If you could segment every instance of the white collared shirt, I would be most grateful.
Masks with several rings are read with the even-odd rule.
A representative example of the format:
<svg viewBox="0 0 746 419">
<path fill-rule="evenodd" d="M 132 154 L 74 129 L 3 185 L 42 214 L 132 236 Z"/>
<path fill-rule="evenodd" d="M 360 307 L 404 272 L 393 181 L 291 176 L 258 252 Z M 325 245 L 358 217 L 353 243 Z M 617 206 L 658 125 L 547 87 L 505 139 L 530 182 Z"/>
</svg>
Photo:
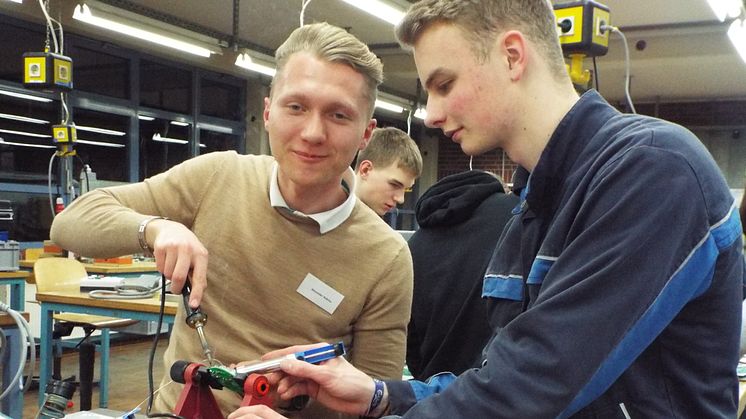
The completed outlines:
<svg viewBox="0 0 746 419">
<path fill-rule="evenodd" d="M 278 163 L 274 161 L 273 165 L 269 188 L 270 194 L 270 203 L 272 207 L 287 209 L 296 216 L 306 217 L 312 219 L 318 223 L 320 233 L 323 234 L 332 230 L 340 225 L 350 217 L 355 205 L 356 197 L 354 192 L 355 186 L 355 177 L 352 169 L 348 168 L 343 175 L 343 180 L 349 187 L 348 197 L 343 203 L 336 207 L 327 211 L 313 214 L 306 214 L 300 211 L 290 208 L 281 193 L 279 188 L 278 179 Z"/>
</svg>

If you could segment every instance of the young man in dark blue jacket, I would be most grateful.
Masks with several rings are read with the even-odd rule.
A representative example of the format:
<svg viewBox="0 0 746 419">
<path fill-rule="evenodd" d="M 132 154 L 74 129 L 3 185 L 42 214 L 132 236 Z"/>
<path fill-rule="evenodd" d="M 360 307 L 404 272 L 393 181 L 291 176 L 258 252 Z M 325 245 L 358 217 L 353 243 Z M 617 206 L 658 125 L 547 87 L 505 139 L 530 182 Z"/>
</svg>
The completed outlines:
<svg viewBox="0 0 746 419">
<path fill-rule="evenodd" d="M 340 358 L 318 367 L 291 360 L 282 365 L 287 376 L 278 383 L 282 398 L 305 393 L 336 409 L 367 416 L 402 415 L 407 418 L 694 418 L 735 417 L 738 403 L 737 365 L 744 275 L 740 220 L 734 200 L 715 162 L 694 135 L 682 127 L 653 118 L 619 113 L 593 90 L 578 97 L 564 67 L 551 4 L 546 0 L 424 0 L 413 5 L 396 31 L 401 42 L 412 47 L 420 78 L 428 92 L 427 125 L 439 128 L 471 156 L 500 147 L 524 169 L 521 211 L 510 222 L 486 273 L 484 287 L 498 305 L 501 299 L 522 302 L 524 311 L 498 331 L 487 348 L 487 364 L 459 375 L 437 374 L 426 383 L 417 381 L 380 383 L 357 371 Z"/>
</svg>

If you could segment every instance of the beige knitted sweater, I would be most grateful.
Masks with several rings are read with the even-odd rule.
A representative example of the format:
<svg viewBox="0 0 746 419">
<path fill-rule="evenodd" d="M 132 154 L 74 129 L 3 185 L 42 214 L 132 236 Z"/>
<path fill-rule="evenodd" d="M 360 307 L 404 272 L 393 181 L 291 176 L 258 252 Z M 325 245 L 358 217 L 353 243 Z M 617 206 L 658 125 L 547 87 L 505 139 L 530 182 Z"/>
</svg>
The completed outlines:
<svg viewBox="0 0 746 419">
<path fill-rule="evenodd" d="M 406 242 L 359 200 L 348 220 L 322 236 L 315 222 L 294 217 L 269 205 L 269 186 L 273 157 L 241 155 L 232 152 L 217 152 L 194 158 L 141 183 L 94 191 L 79 198 L 54 220 L 51 239 L 64 248 L 85 256 L 107 257 L 141 252 L 137 237 L 138 224 L 148 215 L 160 215 L 183 223 L 193 231 L 209 251 L 208 286 L 200 308 L 209 316 L 205 331 L 217 359 L 226 364 L 255 359 L 268 351 L 296 344 L 343 341 L 349 350 L 349 361 L 375 378 L 400 379 L 404 361 L 406 332 L 410 311 L 412 288 L 412 261 Z M 196 333 L 184 323 L 184 310 L 180 307 L 164 359 L 166 372 L 176 360 L 198 361 L 203 358 Z M 297 288 L 309 273 L 345 296 L 331 315 L 297 292 Z M 173 383 L 161 391 L 154 409 L 173 409 L 182 386 Z M 225 415 L 237 408 L 241 400 L 234 392 L 213 390 Z M 304 417 L 334 417 L 313 406 L 299 416 Z"/>
</svg>

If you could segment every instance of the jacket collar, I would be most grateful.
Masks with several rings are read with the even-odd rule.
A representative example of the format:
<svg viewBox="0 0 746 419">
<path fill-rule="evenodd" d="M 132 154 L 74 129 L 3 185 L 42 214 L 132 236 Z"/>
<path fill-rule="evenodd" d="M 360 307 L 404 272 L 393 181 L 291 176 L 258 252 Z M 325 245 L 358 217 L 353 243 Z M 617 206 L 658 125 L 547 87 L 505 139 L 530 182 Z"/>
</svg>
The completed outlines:
<svg viewBox="0 0 746 419">
<path fill-rule="evenodd" d="M 526 193 L 526 200 L 530 208 L 539 211 L 553 211 L 556 205 L 557 196 L 561 193 L 560 189 L 564 181 L 571 172 L 579 156 L 599 129 L 612 117 L 619 113 L 594 90 L 590 90 L 582 95 L 575 104 L 559 123 L 543 151 L 537 164 L 529 178 Z"/>
</svg>

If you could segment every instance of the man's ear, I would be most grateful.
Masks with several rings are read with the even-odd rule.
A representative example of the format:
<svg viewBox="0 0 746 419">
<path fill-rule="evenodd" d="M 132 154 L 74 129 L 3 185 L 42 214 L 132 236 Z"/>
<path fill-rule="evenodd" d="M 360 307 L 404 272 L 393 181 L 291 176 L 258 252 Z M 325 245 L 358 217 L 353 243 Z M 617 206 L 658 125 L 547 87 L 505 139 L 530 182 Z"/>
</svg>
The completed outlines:
<svg viewBox="0 0 746 419">
<path fill-rule="evenodd" d="M 269 119 L 271 101 L 269 97 L 265 97 L 264 100 L 264 104 L 263 117 L 265 129 L 267 128 L 268 119 Z"/>
<path fill-rule="evenodd" d="M 374 168 L 374 167 L 373 163 L 369 160 L 362 160 L 358 166 L 358 172 L 359 176 L 363 179 L 366 179 L 370 173 Z"/>
<path fill-rule="evenodd" d="M 371 119 L 365 129 L 361 143 L 358 149 L 358 150 L 362 150 L 366 147 L 370 140 L 372 133 L 372 132 L 375 128 L 377 124 L 377 120 L 375 119 Z"/>
<path fill-rule="evenodd" d="M 504 33 L 499 39 L 499 44 L 501 55 L 507 62 L 508 75 L 512 81 L 517 81 L 521 79 L 526 67 L 527 61 L 528 60 L 526 39 L 520 31 L 512 30 Z"/>
</svg>

